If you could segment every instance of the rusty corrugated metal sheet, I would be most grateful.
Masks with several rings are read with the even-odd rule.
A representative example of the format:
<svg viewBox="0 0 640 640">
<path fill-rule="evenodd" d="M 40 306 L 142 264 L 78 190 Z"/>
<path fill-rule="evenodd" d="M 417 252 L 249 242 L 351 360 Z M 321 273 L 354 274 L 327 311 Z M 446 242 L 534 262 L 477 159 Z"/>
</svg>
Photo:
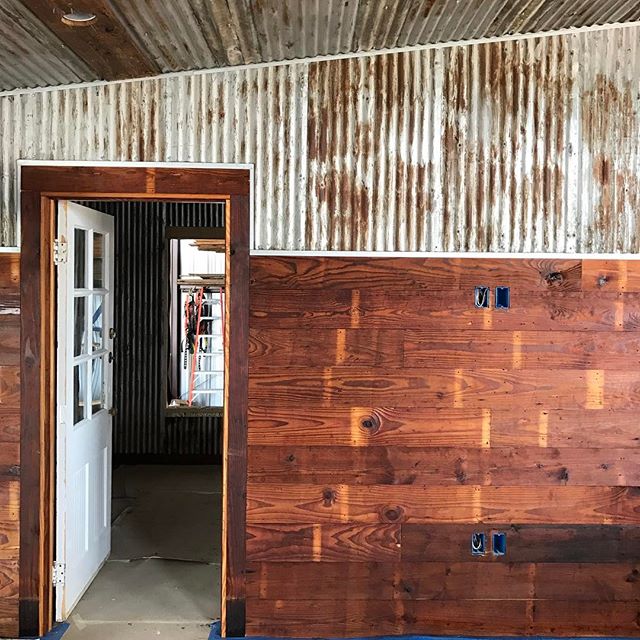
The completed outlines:
<svg viewBox="0 0 640 640">
<path fill-rule="evenodd" d="M 477 45 L 311 64 L 309 79 L 309 166 L 306 246 L 315 249 L 408 251 L 635 252 L 640 248 L 636 224 L 639 191 L 637 176 L 640 147 L 640 67 L 636 64 L 639 32 L 635 29 Z"/>
<path fill-rule="evenodd" d="M 163 379 L 162 358 L 166 343 L 159 329 L 162 324 L 162 297 L 167 281 L 163 271 L 162 254 L 167 226 L 194 227 L 224 227 L 225 203 L 103 202 L 84 203 L 114 216 L 116 264 L 115 277 L 116 312 L 114 319 L 116 334 L 114 342 L 114 399 L 116 411 L 113 424 L 114 456 L 163 456 L 190 455 L 214 458 L 221 455 L 221 419 L 216 417 L 192 417 L 186 418 L 164 417 L 166 399 L 162 397 Z"/>
<path fill-rule="evenodd" d="M 267 246 L 302 246 L 306 193 L 306 136 L 307 70 L 305 64 L 104 85 L 96 87 L 54 90 L 0 98 L 0 172 L 2 176 L 0 214 L 0 245 L 8 246 L 16 244 L 16 159 L 169 161 L 192 162 L 255 163 L 255 201 L 261 212 L 255 222 L 256 232 Z"/>
<path fill-rule="evenodd" d="M 182 0 L 178 2 L 163 0 L 109 0 L 114 12 L 146 57 L 164 72 L 180 71 L 287 60 L 508 35 L 640 20 L 640 0 L 472 0 Z M 0 1 L 0 50 L 0 89 L 61 84 L 98 78 L 78 57 L 74 56 L 44 25 L 17 0 Z"/>
<path fill-rule="evenodd" d="M 640 27 L 625 27 L 587 33 L 464 46 L 154 80 L 68 90 L 57 90 L 0 99 L 3 244 L 15 243 L 15 161 L 18 157 L 43 159 L 255 162 L 254 248 L 288 250 L 635 252 L 640 249 L 637 225 L 640 123 L 638 46 Z"/>
</svg>

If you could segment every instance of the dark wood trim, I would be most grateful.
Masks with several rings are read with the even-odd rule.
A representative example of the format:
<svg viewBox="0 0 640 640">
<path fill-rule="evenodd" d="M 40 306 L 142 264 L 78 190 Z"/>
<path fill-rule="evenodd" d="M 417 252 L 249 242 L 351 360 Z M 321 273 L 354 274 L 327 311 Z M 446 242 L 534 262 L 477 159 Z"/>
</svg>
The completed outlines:
<svg viewBox="0 0 640 640">
<path fill-rule="evenodd" d="M 228 347 L 225 353 L 225 370 L 226 374 L 223 457 L 223 530 L 222 598 L 224 605 L 222 612 L 222 633 L 226 636 L 236 637 L 245 635 L 245 597 L 246 591 L 245 574 L 246 552 L 243 536 L 246 529 L 247 426 L 248 406 L 248 357 L 234 358 L 231 354 L 248 354 L 249 314 L 249 198 L 243 194 L 232 197 L 226 211 L 227 246 L 226 259 L 226 295 L 227 318 L 234 320 L 225 324 L 225 340 Z M 243 539 L 241 543 L 233 538 L 242 531 Z"/>
<path fill-rule="evenodd" d="M 179 201 L 188 199 L 204 201 L 225 200 L 234 195 L 250 195 L 250 172 L 245 169 L 160 168 L 120 167 L 54 166 L 24 165 L 21 174 L 21 189 L 25 191 L 35 191 L 47 196 L 80 199 L 109 199 L 119 198 L 129 200 L 150 199 Z"/>
<path fill-rule="evenodd" d="M 182 227 L 168 226 L 166 230 L 166 235 L 167 239 L 183 239 L 187 240 L 212 239 L 226 239 L 225 227 Z"/>
<path fill-rule="evenodd" d="M 26 165 L 21 168 L 21 220 L 22 224 L 21 277 L 21 410 L 20 609 L 20 635 L 42 635 L 50 629 L 53 619 L 51 572 L 54 538 L 54 522 L 55 370 L 55 272 L 51 260 L 55 223 L 55 204 L 57 199 L 197 200 L 203 201 L 222 200 L 227 201 L 227 287 L 231 292 L 227 297 L 227 347 L 226 354 L 227 372 L 224 447 L 224 496 L 222 606 L 224 636 L 245 635 L 245 552 L 248 365 L 249 209 L 250 175 L 248 170 L 181 168 L 44 166 Z"/>
</svg>

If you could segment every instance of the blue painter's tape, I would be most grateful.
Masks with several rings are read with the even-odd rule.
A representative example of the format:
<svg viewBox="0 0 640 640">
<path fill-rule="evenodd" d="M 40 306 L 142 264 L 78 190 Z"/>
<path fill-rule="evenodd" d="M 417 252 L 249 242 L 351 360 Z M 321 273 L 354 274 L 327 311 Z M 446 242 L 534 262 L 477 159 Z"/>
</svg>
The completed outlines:
<svg viewBox="0 0 640 640">
<path fill-rule="evenodd" d="M 70 625 L 65 622 L 56 624 L 46 635 L 42 636 L 42 640 L 60 640 L 69 627 Z"/>
<path fill-rule="evenodd" d="M 397 636 L 373 636 L 358 638 L 351 638 L 348 640 L 594 640 L 594 638 L 589 638 L 575 637 L 570 639 L 566 638 L 556 638 L 552 636 L 504 637 L 470 636 L 432 636 L 410 635 L 399 635 Z M 211 631 L 209 636 L 209 640 L 221 640 L 221 626 L 219 620 L 211 624 Z M 277 637 L 267 636 L 247 636 L 248 640 L 309 640 L 309 638 L 305 639 L 282 639 Z M 605 638 L 599 638 L 596 640 L 633 640 L 632 638 L 620 637 L 609 637 Z M 316 637 L 314 640 L 339 640 L 337 639 L 325 639 Z"/>
</svg>

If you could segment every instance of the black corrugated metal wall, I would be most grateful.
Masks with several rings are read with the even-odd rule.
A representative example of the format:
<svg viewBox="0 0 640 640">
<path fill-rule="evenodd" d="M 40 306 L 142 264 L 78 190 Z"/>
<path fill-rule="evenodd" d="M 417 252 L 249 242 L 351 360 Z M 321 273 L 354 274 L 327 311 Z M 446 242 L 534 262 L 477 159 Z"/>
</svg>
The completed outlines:
<svg viewBox="0 0 640 640">
<path fill-rule="evenodd" d="M 167 347 L 162 335 L 162 292 L 168 280 L 163 270 L 163 251 L 166 227 L 224 227 L 225 203 L 105 202 L 83 202 L 88 206 L 115 216 L 115 288 L 114 395 L 114 460 L 128 460 L 138 458 L 163 460 L 168 456 L 193 460 L 216 459 L 220 457 L 222 419 L 214 417 L 165 417 L 163 409 L 167 401 L 162 396 L 163 382 L 166 372 L 162 370 L 162 350 Z"/>
</svg>

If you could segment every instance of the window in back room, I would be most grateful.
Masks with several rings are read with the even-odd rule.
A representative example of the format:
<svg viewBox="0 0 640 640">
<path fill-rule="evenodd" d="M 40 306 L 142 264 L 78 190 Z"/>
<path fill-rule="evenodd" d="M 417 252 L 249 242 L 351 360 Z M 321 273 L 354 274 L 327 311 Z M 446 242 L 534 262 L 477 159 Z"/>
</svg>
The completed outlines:
<svg viewBox="0 0 640 640">
<path fill-rule="evenodd" d="M 224 401 L 225 270 L 225 239 L 169 237 L 170 294 L 169 299 L 169 348 L 168 405 L 170 409 L 192 412 L 217 410 L 222 411 Z"/>
</svg>

